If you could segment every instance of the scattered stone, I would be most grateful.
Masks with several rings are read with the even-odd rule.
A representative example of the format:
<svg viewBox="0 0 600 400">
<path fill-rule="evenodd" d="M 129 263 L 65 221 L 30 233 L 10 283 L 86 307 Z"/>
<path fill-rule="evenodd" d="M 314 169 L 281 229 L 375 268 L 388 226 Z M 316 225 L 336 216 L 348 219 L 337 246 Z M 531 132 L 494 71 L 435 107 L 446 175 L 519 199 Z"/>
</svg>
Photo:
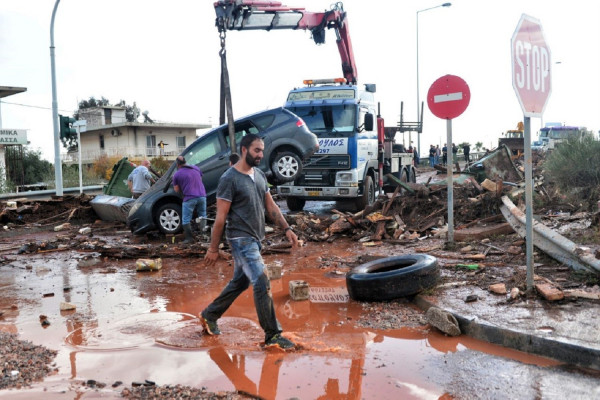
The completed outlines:
<svg viewBox="0 0 600 400">
<path fill-rule="evenodd" d="M 520 294 L 520 290 L 516 287 L 515 287 L 511 289 L 510 294 L 510 298 L 514 300 L 514 299 L 518 298 Z"/>
<path fill-rule="evenodd" d="M 60 305 L 60 311 L 67 311 L 74 310 L 76 309 L 76 305 L 66 302 L 61 302 Z"/>
<path fill-rule="evenodd" d="M 49 297 L 54 297 L 54 293 L 47 293 L 43 294 L 43 296 L 44 298 Z"/>
<path fill-rule="evenodd" d="M 42 327 L 46 327 L 51 325 L 51 323 L 46 319 L 42 320 L 41 323 Z"/>
<path fill-rule="evenodd" d="M 515 246 L 509 246 L 506 250 L 506 252 L 510 254 L 517 255 L 521 253 L 522 251 L 521 247 Z"/>
<path fill-rule="evenodd" d="M 504 295 L 508 293 L 507 292 L 506 285 L 503 283 L 499 283 L 497 284 L 493 284 L 488 287 L 488 290 L 493 293 L 496 294 Z"/>
<path fill-rule="evenodd" d="M 478 300 L 478 296 L 474 294 L 471 294 L 466 297 L 464 301 L 467 303 L 472 302 L 474 302 Z"/>
<path fill-rule="evenodd" d="M 136 262 L 136 271 L 140 272 L 143 271 L 157 271 L 161 269 L 162 269 L 162 261 L 161 257 L 156 259 L 138 259 Z"/>
<path fill-rule="evenodd" d="M 0 360 L 2 360 L 2 369 L 6 373 L 0 375 L 0 390 L 14 388 L 19 388 L 28 387 L 35 381 L 39 381 L 52 372 L 50 365 L 56 356 L 57 352 L 31 343 L 32 342 L 19 340 L 16 335 L 4 332 L 0 332 Z"/>
<path fill-rule="evenodd" d="M 450 313 L 437 307 L 430 307 L 426 313 L 426 318 L 429 324 L 440 330 L 442 332 L 451 336 L 457 336 L 461 334 L 458 322 L 454 316 Z"/>
<path fill-rule="evenodd" d="M 481 240 L 481 243 L 484 244 L 488 244 L 492 241 L 488 238 L 485 238 Z"/>
<path fill-rule="evenodd" d="M 549 301 L 553 301 L 562 300 L 564 296 L 563 292 L 559 289 L 548 283 L 536 283 L 535 287 L 542 297 Z"/>
<path fill-rule="evenodd" d="M 86 227 L 82 228 L 78 231 L 80 235 L 81 234 L 83 235 L 87 234 L 90 234 L 92 231 L 90 227 Z"/>
<path fill-rule="evenodd" d="M 77 266 L 81 268 L 82 267 L 92 267 L 97 265 L 101 263 L 101 262 L 100 258 L 96 257 L 92 257 L 88 258 L 87 257 L 78 261 L 78 262 Z"/>
<path fill-rule="evenodd" d="M 289 289 L 290 295 L 293 300 L 309 300 L 309 285 L 306 281 L 298 280 L 291 280 L 289 283 Z"/>
<path fill-rule="evenodd" d="M 115 388 L 123 384 L 123 382 L 121 381 L 115 381 L 112 385 L 113 388 Z"/>
<path fill-rule="evenodd" d="M 473 247 L 469 245 L 470 246 L 466 246 L 460 249 L 460 252 L 463 253 L 468 253 L 472 251 L 473 249 Z"/>
<path fill-rule="evenodd" d="M 64 223 L 60 225 L 54 227 L 54 231 L 57 232 L 69 229 L 71 228 L 71 224 L 69 223 Z"/>
</svg>

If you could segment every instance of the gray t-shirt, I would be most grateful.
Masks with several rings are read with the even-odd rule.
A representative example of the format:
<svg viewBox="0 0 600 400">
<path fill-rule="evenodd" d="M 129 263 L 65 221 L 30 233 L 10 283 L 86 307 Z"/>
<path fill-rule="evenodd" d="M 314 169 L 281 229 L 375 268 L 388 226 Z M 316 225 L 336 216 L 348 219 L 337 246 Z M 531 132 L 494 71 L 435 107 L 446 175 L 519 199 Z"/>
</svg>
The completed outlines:
<svg viewBox="0 0 600 400">
<path fill-rule="evenodd" d="M 230 210 L 227 217 L 227 221 L 226 232 L 227 238 L 252 237 L 260 241 L 264 240 L 265 232 L 264 228 L 265 222 L 265 196 L 268 191 L 267 181 L 263 172 L 257 168 L 254 168 L 254 179 L 250 176 L 242 173 L 231 167 L 221 176 L 217 190 L 217 199 L 222 199 L 231 202 Z"/>
</svg>

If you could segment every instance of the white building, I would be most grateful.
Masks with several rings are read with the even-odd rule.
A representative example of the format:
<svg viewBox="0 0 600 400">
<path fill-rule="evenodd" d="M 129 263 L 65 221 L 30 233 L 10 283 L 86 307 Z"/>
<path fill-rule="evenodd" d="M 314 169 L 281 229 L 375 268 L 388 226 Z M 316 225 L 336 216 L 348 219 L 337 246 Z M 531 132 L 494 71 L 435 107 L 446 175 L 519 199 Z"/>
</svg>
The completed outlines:
<svg viewBox="0 0 600 400">
<path fill-rule="evenodd" d="M 198 129 L 210 128 L 209 124 L 192 124 L 156 123 L 144 115 L 145 122 L 127 122 L 124 107 L 110 106 L 97 107 L 79 110 L 79 120 L 86 120 L 87 124 L 85 132 L 81 132 L 81 152 L 82 164 L 93 164 L 100 156 L 117 157 L 125 157 L 134 162 L 161 156 L 169 160 L 173 160 L 189 145 L 196 139 Z M 78 151 L 73 151 L 63 156 L 63 162 L 68 163 L 78 163 Z"/>
</svg>

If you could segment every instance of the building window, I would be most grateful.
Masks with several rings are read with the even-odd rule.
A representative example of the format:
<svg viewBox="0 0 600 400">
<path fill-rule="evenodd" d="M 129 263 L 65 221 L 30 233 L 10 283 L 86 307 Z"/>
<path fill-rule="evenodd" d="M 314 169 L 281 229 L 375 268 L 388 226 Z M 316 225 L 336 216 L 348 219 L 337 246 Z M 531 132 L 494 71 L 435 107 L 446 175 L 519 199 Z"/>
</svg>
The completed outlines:
<svg viewBox="0 0 600 400">
<path fill-rule="evenodd" d="M 105 123 L 106 124 L 112 124 L 112 110 L 110 109 L 104 109 Z"/>
<path fill-rule="evenodd" d="M 176 137 L 176 140 L 177 150 L 179 153 L 185 149 L 186 147 L 186 137 L 184 136 L 180 137 Z"/>
<path fill-rule="evenodd" d="M 151 157 L 157 156 L 157 150 L 156 136 L 154 135 L 150 135 L 146 136 L 146 155 L 149 156 L 153 156 Z"/>
<path fill-rule="evenodd" d="M 104 137 L 105 136 L 101 135 L 99 136 L 100 148 L 100 149 L 104 149 L 105 147 L 104 141 Z"/>
</svg>

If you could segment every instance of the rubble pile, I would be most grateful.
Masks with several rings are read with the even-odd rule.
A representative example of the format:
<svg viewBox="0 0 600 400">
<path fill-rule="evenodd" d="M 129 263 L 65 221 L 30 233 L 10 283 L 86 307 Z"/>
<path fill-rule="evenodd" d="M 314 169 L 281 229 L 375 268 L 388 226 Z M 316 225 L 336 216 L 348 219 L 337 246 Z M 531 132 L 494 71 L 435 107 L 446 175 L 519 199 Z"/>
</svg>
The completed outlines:
<svg viewBox="0 0 600 400">
<path fill-rule="evenodd" d="M 10 207 L 7 201 L 4 203 L 0 212 L 0 223 L 9 227 L 12 225 L 23 225 L 28 224 L 36 226 L 56 225 L 59 222 L 65 222 L 76 221 L 80 223 L 92 222 L 98 218 L 89 204 L 93 197 L 83 194 L 77 196 L 67 195 L 53 198 L 49 200 L 33 200 L 25 198 L 15 199 L 10 202 L 14 206 Z"/>
</svg>

